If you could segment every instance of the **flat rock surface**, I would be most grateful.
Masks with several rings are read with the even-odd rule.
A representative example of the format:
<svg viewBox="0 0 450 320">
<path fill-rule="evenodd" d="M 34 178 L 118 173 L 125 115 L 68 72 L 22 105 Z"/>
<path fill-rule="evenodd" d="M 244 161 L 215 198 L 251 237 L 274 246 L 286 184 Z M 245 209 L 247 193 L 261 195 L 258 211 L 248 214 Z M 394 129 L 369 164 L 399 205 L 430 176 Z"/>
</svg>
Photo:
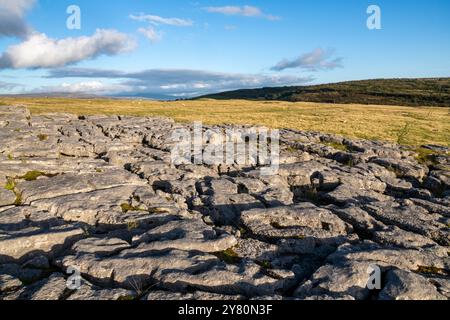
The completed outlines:
<svg viewBox="0 0 450 320">
<path fill-rule="evenodd" d="M 450 295 L 450 196 L 449 171 L 450 157 L 445 148 L 428 149 L 426 161 L 411 148 L 383 142 L 344 139 L 334 135 L 280 129 L 280 167 L 276 175 L 262 176 L 257 164 L 219 166 L 185 164 L 175 165 L 171 163 L 172 131 L 176 129 L 193 130 L 192 124 L 178 124 L 166 118 L 107 116 L 76 116 L 68 114 L 33 115 L 24 107 L 0 106 L 0 300 L 237 300 L 254 299 L 359 300 L 448 299 Z M 380 269 L 380 287 L 372 291 L 368 285 L 373 265 Z M 217 140 L 216 134 L 207 134 L 204 148 L 214 147 Z M 203 128 L 219 131 L 244 127 L 223 125 Z"/>
</svg>

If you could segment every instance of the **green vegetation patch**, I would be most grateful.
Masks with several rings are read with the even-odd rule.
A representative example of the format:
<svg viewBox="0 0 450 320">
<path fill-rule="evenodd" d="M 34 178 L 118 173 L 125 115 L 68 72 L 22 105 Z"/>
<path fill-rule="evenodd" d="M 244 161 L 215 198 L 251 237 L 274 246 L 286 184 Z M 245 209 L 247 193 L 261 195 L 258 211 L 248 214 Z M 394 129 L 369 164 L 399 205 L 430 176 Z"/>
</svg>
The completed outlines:
<svg viewBox="0 0 450 320">
<path fill-rule="evenodd" d="M 417 153 L 416 160 L 417 160 L 419 164 L 421 164 L 429 166 L 438 164 L 436 160 L 436 157 L 443 155 L 445 155 L 445 153 L 441 153 L 425 148 L 421 147 L 413 150 Z"/>
<path fill-rule="evenodd" d="M 341 143 L 335 142 L 323 142 L 321 143 L 327 146 L 331 147 L 337 150 L 345 152 L 349 152 L 351 151 L 349 147 Z"/>
<path fill-rule="evenodd" d="M 131 211 L 148 211 L 139 207 L 136 207 L 128 203 L 122 203 L 120 206 L 123 213 L 127 213 Z"/>
<path fill-rule="evenodd" d="M 49 174 L 39 171 L 32 170 L 34 171 L 32 171 L 27 172 L 25 175 L 18 177 L 17 178 L 17 179 L 21 179 L 27 181 L 34 181 L 38 179 L 40 177 L 46 177 L 50 178 L 55 176 L 58 174 Z"/>
<path fill-rule="evenodd" d="M 44 134 L 40 134 L 37 136 L 40 141 L 47 141 L 49 137 L 47 137 L 49 136 Z"/>
<path fill-rule="evenodd" d="M 242 260 L 235 251 L 231 248 L 215 254 L 219 259 L 229 264 L 236 264 L 240 262 Z"/>
<path fill-rule="evenodd" d="M 286 149 L 287 152 L 290 153 L 296 153 L 300 151 L 298 149 L 291 146 L 288 146 Z"/>
<path fill-rule="evenodd" d="M 7 190 L 11 191 L 15 191 L 14 190 L 16 186 L 16 183 L 14 179 L 9 177 L 7 178 L 7 182 L 4 188 Z"/>
<path fill-rule="evenodd" d="M 21 206 L 23 204 L 22 193 L 16 190 L 15 191 L 16 199 L 14 203 L 15 206 Z"/>
<path fill-rule="evenodd" d="M 271 262 L 267 261 L 256 261 L 256 263 L 262 267 L 264 269 L 272 269 L 272 265 Z"/>
<path fill-rule="evenodd" d="M 403 127 L 399 130 L 395 132 L 396 136 L 397 144 L 402 145 L 406 145 L 408 140 L 408 136 L 410 135 L 411 131 L 411 123 L 406 123 L 404 127 Z"/>
<path fill-rule="evenodd" d="M 15 194 L 16 198 L 14 203 L 12 204 L 18 206 L 19 206 L 23 204 L 22 194 L 16 187 L 16 182 L 14 178 L 8 177 L 7 176 L 7 181 L 4 187 L 7 190 L 11 191 Z"/>
<path fill-rule="evenodd" d="M 140 227 L 140 223 L 137 221 L 131 221 L 127 223 L 127 229 L 130 231 L 137 229 Z"/>
</svg>

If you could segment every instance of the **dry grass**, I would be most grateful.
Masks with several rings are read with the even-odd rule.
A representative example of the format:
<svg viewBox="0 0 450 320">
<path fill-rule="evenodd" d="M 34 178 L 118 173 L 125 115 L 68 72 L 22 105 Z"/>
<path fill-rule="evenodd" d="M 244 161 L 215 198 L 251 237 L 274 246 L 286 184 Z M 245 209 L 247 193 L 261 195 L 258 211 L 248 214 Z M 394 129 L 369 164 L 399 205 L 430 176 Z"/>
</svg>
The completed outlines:
<svg viewBox="0 0 450 320">
<path fill-rule="evenodd" d="M 208 100 L 165 102 L 138 100 L 41 98 L 40 98 L 0 98 L 0 104 L 9 105 L 25 105 L 35 114 L 40 114 L 54 112 L 64 112 L 87 115 L 92 114 L 112 114 L 142 116 L 160 116 L 169 117 L 181 122 L 200 121 L 206 124 L 221 124 L 225 123 L 240 124 L 254 124 L 263 125 L 274 128 L 289 128 L 338 134 L 347 137 L 392 141 L 415 146 L 423 144 L 437 144 L 450 146 L 450 108 L 361 105 L 354 104 L 344 105 L 298 102 L 294 103 L 273 101 L 267 102 L 259 102 L 240 100 Z"/>
</svg>

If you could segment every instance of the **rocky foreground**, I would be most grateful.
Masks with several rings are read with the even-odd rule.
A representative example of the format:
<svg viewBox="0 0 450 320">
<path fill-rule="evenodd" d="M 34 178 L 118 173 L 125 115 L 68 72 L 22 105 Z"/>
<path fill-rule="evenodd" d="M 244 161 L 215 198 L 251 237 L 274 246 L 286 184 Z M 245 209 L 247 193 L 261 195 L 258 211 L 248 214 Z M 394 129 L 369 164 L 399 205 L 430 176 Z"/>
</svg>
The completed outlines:
<svg viewBox="0 0 450 320">
<path fill-rule="evenodd" d="M 27 109 L 20 107 L 0 107 L 0 299 L 142 299 L 149 300 L 174 299 L 448 299 L 450 295 L 450 261 L 448 256 L 450 241 L 450 157 L 446 148 L 426 146 L 431 153 L 424 157 L 397 145 L 363 140 L 351 141 L 330 135 L 286 130 L 281 131 L 281 165 L 277 176 L 261 176 L 256 168 L 189 165 L 171 166 L 170 137 L 172 129 L 185 126 L 166 119 L 107 116 L 77 116 L 66 114 L 31 116 Z M 369 290 L 367 286 L 370 265 L 380 266 L 382 273 L 381 290 Z"/>
</svg>

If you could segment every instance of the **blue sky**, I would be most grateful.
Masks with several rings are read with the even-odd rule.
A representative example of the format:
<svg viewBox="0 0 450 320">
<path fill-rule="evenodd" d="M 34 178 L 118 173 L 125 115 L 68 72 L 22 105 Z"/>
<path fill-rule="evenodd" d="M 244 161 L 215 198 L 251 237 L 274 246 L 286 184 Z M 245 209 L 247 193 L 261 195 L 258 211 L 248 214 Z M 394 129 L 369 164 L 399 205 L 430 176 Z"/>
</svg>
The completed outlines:
<svg viewBox="0 0 450 320">
<path fill-rule="evenodd" d="M 343 1 L 327 0 L 234 1 L 128 0 L 105 1 L 101 0 L 0 0 L 0 93 L 47 92 L 78 92 L 121 95 L 150 95 L 168 97 L 183 97 L 231 89 L 271 86 L 312 84 L 375 78 L 422 77 L 450 77 L 450 2 L 446 0 L 411 1 L 403 0 L 347 0 Z M 71 30 L 66 27 L 67 14 L 66 10 L 69 5 L 77 5 L 81 11 L 81 30 Z M 381 30 L 369 30 L 366 25 L 368 15 L 366 11 L 369 5 L 377 5 L 381 10 Z"/>
</svg>

